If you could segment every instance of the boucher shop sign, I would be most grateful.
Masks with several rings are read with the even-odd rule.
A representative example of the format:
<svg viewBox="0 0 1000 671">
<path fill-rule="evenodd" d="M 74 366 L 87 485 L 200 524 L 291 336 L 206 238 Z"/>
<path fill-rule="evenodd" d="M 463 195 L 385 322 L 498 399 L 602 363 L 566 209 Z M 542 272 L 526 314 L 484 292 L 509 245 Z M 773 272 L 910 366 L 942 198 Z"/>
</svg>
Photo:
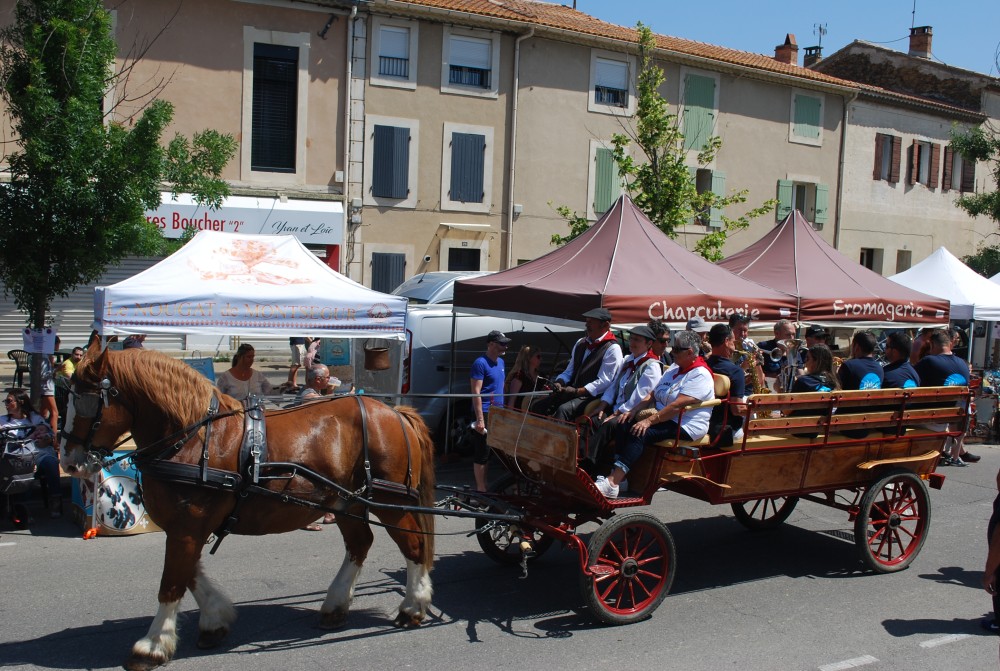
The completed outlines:
<svg viewBox="0 0 1000 671">
<path fill-rule="evenodd" d="M 161 207 L 145 212 L 148 221 L 155 224 L 165 238 L 179 238 L 189 229 L 260 235 L 293 235 L 306 244 L 334 245 L 343 243 L 344 205 L 339 201 L 282 200 L 273 198 L 236 196 L 227 198 L 219 209 L 213 210 L 196 203 L 190 194 L 179 194 L 175 201 L 169 193 L 163 193 Z"/>
</svg>

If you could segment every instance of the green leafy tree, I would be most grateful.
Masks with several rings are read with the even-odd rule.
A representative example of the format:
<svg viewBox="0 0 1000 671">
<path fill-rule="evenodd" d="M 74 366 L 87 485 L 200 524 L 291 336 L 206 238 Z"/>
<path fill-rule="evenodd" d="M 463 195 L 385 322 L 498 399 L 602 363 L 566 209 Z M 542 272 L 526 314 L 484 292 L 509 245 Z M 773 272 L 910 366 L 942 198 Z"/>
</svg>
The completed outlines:
<svg viewBox="0 0 1000 671">
<path fill-rule="evenodd" d="M 653 62 L 655 39 L 649 28 L 638 23 L 640 65 L 637 78 L 637 102 L 634 127 L 612 137 L 613 155 L 626 191 L 648 218 L 670 237 L 676 237 L 677 230 L 693 219 L 707 216 L 711 209 L 746 203 L 749 191 L 745 189 L 723 195 L 707 191 L 699 192 L 692 172 L 686 161 L 685 137 L 681 129 L 677 115 L 670 112 L 669 104 L 658 92 L 665 79 L 662 69 Z M 751 220 L 772 211 L 777 203 L 772 199 L 736 218 L 721 215 L 722 227 L 703 236 L 695 245 L 695 251 L 711 261 L 721 260 L 723 247 L 728 236 L 733 232 L 747 228 Z M 586 230 L 586 219 L 565 206 L 556 209 L 569 222 L 570 232 L 568 236 L 552 235 L 552 244 L 564 244 Z M 706 167 L 714 160 L 722 145 L 721 138 L 712 136 L 699 151 L 696 164 Z M 643 152 L 638 161 L 630 155 L 629 149 L 633 144 Z"/>
<path fill-rule="evenodd" d="M 45 325 L 51 300 L 99 277 L 106 268 L 128 255 L 156 254 L 164 250 L 163 240 L 155 226 L 147 222 L 143 211 L 158 207 L 164 182 L 176 193 L 190 190 L 201 203 L 216 209 L 230 190 L 219 174 L 237 150 L 234 138 L 209 129 L 190 140 L 179 135 L 164 146 L 160 138 L 172 119 L 173 108 L 167 101 L 152 100 L 130 126 L 105 122 L 104 94 L 114 83 L 116 44 L 111 31 L 110 16 L 99 0 L 21 0 L 16 4 L 12 24 L 0 32 L 0 85 L 16 148 L 4 157 L 11 179 L 0 188 L 0 279 L 35 328 Z"/>
<path fill-rule="evenodd" d="M 983 163 L 988 166 L 997 190 L 963 195 L 956 200 L 956 205 L 972 216 L 985 215 L 1000 224 L 1000 134 L 986 130 L 982 127 L 976 127 L 963 131 L 952 128 L 951 141 L 953 148 L 961 154 L 964 159 Z"/>
<path fill-rule="evenodd" d="M 992 277 L 1000 272 L 1000 245 L 995 244 L 989 245 L 984 244 L 979 246 L 975 254 L 963 257 L 963 262 L 976 272 L 988 278 Z"/>
</svg>

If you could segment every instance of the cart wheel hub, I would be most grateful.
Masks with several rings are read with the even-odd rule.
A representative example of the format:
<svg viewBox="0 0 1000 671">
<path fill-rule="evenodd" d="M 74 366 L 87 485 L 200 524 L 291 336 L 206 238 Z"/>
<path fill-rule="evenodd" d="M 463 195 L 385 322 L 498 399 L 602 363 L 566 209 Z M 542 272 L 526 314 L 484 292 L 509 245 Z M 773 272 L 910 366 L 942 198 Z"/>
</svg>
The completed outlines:
<svg viewBox="0 0 1000 671">
<path fill-rule="evenodd" d="M 621 574 L 624 578 L 629 579 L 633 578 L 638 574 L 639 568 L 638 562 L 632 558 L 628 558 L 621 564 Z"/>
<path fill-rule="evenodd" d="M 888 522 L 888 527 L 895 529 L 901 525 L 901 521 L 900 517 L 896 512 L 890 515 Z"/>
</svg>

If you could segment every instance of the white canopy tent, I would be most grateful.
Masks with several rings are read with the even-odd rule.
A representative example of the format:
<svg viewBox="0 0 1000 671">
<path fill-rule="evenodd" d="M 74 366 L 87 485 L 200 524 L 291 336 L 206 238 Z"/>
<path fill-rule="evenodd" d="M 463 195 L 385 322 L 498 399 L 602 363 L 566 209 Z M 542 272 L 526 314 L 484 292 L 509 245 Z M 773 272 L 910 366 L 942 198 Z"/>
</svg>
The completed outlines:
<svg viewBox="0 0 1000 671">
<path fill-rule="evenodd" d="M 990 321 L 1000 321 L 1000 287 L 971 269 L 943 247 L 939 247 L 934 253 L 908 270 L 889 277 L 888 279 L 915 290 L 951 301 L 951 318 Z"/>
<path fill-rule="evenodd" d="M 405 335 L 406 299 L 374 291 L 347 278 L 328 267 L 293 236 L 250 235 L 202 231 L 177 252 L 152 267 L 124 281 L 95 289 L 95 328 L 104 336 L 143 333 L 171 333 L 257 337 L 296 336 L 366 338 L 402 340 Z"/>
</svg>

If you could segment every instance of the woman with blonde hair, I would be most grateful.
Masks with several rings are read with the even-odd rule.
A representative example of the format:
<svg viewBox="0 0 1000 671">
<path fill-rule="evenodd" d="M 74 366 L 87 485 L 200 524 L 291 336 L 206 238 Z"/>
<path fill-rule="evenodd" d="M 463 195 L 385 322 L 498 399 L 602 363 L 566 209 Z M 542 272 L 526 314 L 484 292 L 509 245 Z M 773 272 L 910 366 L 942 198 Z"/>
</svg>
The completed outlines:
<svg viewBox="0 0 1000 671">
<path fill-rule="evenodd" d="M 524 392 L 536 391 L 538 384 L 538 371 L 541 361 L 542 355 L 536 346 L 528 345 L 523 345 L 519 351 L 511 371 L 506 378 L 504 393 L 507 407 L 519 410 L 528 405 L 524 402 L 531 397 L 519 396 L 509 396 Z"/>
</svg>

